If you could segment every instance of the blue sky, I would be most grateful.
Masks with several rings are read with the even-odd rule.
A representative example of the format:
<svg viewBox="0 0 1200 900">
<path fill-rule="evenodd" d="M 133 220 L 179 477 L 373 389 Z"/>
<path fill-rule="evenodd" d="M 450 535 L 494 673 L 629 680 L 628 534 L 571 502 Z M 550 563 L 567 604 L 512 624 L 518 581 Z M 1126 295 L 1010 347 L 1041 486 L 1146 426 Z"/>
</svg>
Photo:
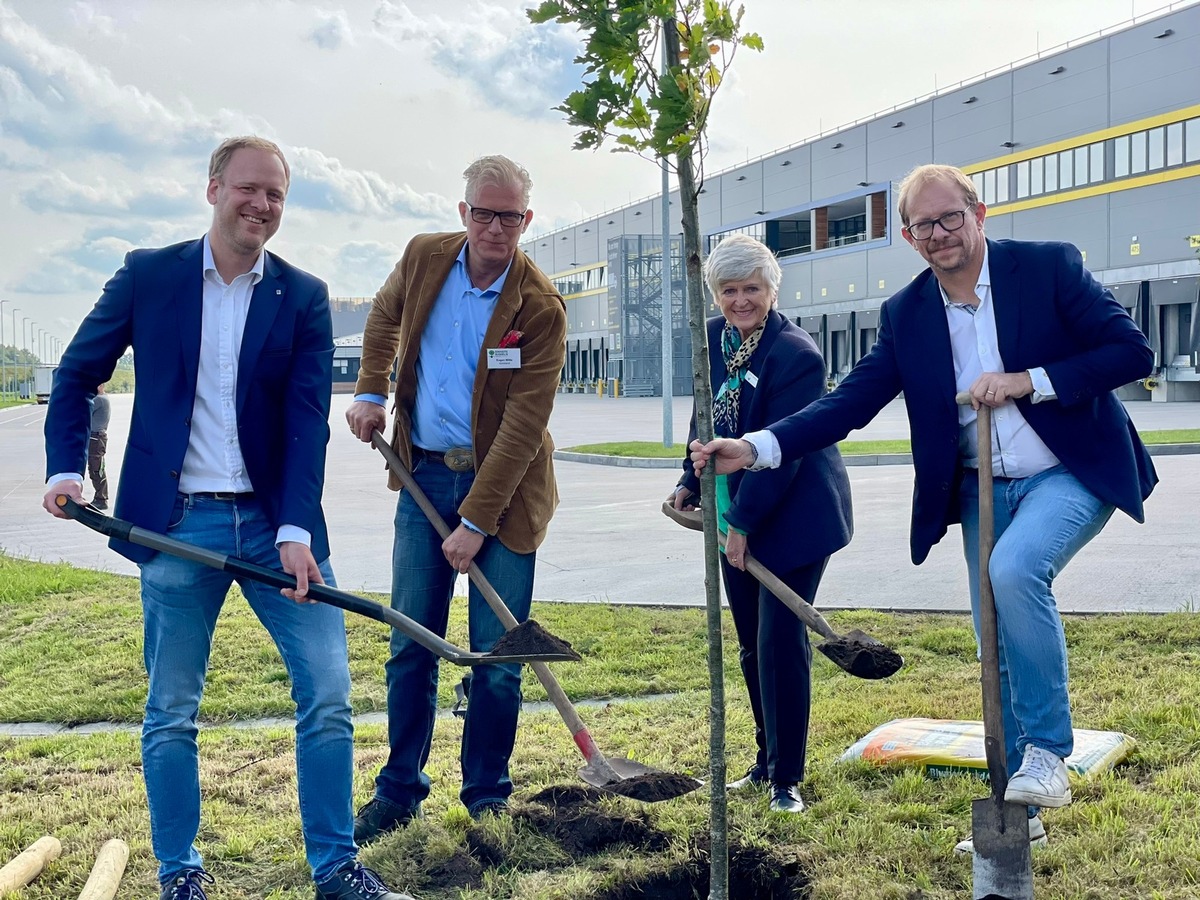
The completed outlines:
<svg viewBox="0 0 1200 900">
<path fill-rule="evenodd" d="M 334 296 L 370 296 L 387 275 L 407 240 L 420 231 L 456 228 L 463 168 L 478 154 L 502 151 L 528 166 L 534 179 L 532 232 L 558 227 L 657 192 L 660 175 L 653 164 L 628 155 L 571 151 L 573 132 L 552 109 L 578 82 L 575 35 L 557 27 L 529 25 L 522 0 L 172 0 L 0 0 L 0 299 L 4 299 L 4 342 L 13 343 L 10 310 L 15 306 L 65 343 L 127 250 L 196 237 L 211 223 L 204 195 L 207 156 L 223 135 L 253 132 L 278 140 L 289 157 L 294 176 L 282 227 L 270 248 L 326 280 Z M 764 36 L 766 52 L 740 54 L 713 110 L 709 171 L 721 169 L 1024 57 L 1157 9 L 1159 0 L 908 0 L 745 0 L 745 25 Z"/>
</svg>

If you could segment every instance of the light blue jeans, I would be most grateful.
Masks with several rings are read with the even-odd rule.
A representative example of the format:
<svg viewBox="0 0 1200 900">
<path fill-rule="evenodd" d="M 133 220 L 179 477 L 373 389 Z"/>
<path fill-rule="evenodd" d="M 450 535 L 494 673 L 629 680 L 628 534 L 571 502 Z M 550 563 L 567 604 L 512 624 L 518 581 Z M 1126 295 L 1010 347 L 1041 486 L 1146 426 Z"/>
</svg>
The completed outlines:
<svg viewBox="0 0 1200 900">
<path fill-rule="evenodd" d="M 376 795 L 406 809 L 416 809 L 430 792 L 430 780 L 424 769 L 430 750 L 437 704 L 438 660 L 431 652 L 393 630 L 390 659 L 386 665 L 390 756 L 376 779 Z M 460 799 L 470 812 L 488 802 L 506 801 L 513 789 L 507 765 L 513 748 L 521 699 L 521 666 L 517 664 L 484 664 L 471 669 L 471 682 L 460 755 L 463 778 Z M 396 508 L 391 607 L 444 636 L 446 632 L 451 598 L 457 574 L 441 552 L 442 539 L 408 492 L 402 492 Z M 527 620 L 531 605 L 536 553 L 520 554 L 507 549 L 496 537 L 486 537 L 474 560 L 518 621 Z M 414 478 L 452 530 L 460 521 L 457 511 L 474 482 L 474 471 L 456 473 L 439 463 L 420 458 L 413 471 Z M 506 630 L 472 583 L 468 603 L 470 650 L 489 652 Z"/>
<path fill-rule="evenodd" d="M 1097 498 L 1061 465 L 1028 478 L 994 480 L 995 540 L 989 567 L 996 608 L 1006 762 L 1010 777 L 1019 769 L 1025 748 L 1031 744 L 1065 758 L 1073 751 L 1073 736 L 1068 691 L 1068 667 L 1064 631 L 1052 590 L 1053 580 L 1080 549 L 1101 531 L 1114 509 Z M 979 489 L 977 470 L 965 470 L 960 491 L 962 528 L 977 646 L 979 639 Z"/>
<path fill-rule="evenodd" d="M 163 553 L 141 565 L 141 590 L 144 613 L 144 653 L 149 685 L 142 736 L 142 753 L 150 816 L 152 845 L 159 864 L 159 883 L 166 883 L 184 869 L 203 869 L 203 861 L 194 843 L 200 825 L 200 792 L 197 743 L 197 713 L 204 686 L 214 627 L 233 577 L 227 573 Z M 353 748 L 347 644 L 342 610 L 325 604 L 298 604 L 281 596 L 278 589 L 247 580 L 238 582 L 253 611 L 271 634 L 287 668 L 296 705 L 296 759 L 300 814 L 308 861 L 318 882 L 328 877 L 337 867 L 355 857 L 351 788 Z M 259 503 L 253 499 L 223 500 L 178 495 L 168 536 L 280 571 L 274 533 Z M 319 565 L 326 584 L 335 584 L 328 560 Z"/>
</svg>

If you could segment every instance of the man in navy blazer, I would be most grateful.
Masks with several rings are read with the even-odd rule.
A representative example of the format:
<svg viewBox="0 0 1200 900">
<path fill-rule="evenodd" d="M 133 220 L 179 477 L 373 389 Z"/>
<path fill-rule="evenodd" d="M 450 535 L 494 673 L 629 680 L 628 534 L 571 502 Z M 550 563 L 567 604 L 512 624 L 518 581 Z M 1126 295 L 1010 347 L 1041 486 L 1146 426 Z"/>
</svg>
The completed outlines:
<svg viewBox="0 0 1200 900">
<path fill-rule="evenodd" d="M 63 493 L 81 503 L 90 392 L 110 378 L 119 357 L 133 348 L 137 387 L 114 513 L 143 528 L 296 575 L 297 589 L 280 594 L 248 579 L 238 582 L 252 608 L 274 638 L 290 676 L 297 708 L 296 747 L 299 802 L 307 855 L 320 898 L 400 899 L 356 861 L 351 802 L 353 750 L 347 645 L 341 610 L 304 600 L 309 582 L 333 582 L 327 535 L 321 507 L 331 385 L 332 327 L 325 283 L 264 251 L 280 224 L 290 177 L 280 147 L 259 137 L 229 138 L 211 155 L 207 199 L 214 208 L 212 228 L 201 240 L 129 253 L 62 356 L 45 425 L 48 485 L 43 506 L 62 518 L 54 498 Z M 140 565 L 144 621 L 144 652 L 149 684 L 142 735 L 143 767 L 162 899 L 202 900 L 210 876 L 194 843 L 201 823 L 196 723 L 214 627 L 232 577 L 199 564 L 115 540 L 112 547 Z"/>
<path fill-rule="evenodd" d="M 902 390 L 909 419 L 916 481 L 911 524 L 911 558 L 919 565 L 952 523 L 961 522 L 978 635 L 978 451 L 975 438 L 975 409 L 984 404 L 994 409 L 991 463 L 995 479 L 995 546 L 989 567 L 997 607 L 1006 752 L 1011 777 L 1005 799 L 1030 805 L 1030 841 L 1046 842 L 1037 807 L 1063 807 L 1071 797 L 1064 761 L 1073 748 L 1064 635 L 1051 587 L 1056 574 L 1105 524 L 1115 507 L 1143 522 L 1143 502 L 1158 480 L 1149 457 L 1114 390 L 1151 372 L 1152 355 L 1145 338 L 1122 307 L 1083 267 L 1080 251 L 1068 244 L 985 240 L 985 210 L 970 179 L 956 168 L 930 165 L 916 168 L 900 186 L 899 209 L 906 239 L 931 267 L 882 305 L 878 342 L 832 394 L 761 432 L 692 449 L 697 466 L 715 458 L 718 472 L 775 465 L 836 441 L 866 424 Z M 974 406 L 956 406 L 957 391 L 970 391 Z M 968 853 L 974 847 L 966 840 L 955 849 Z"/>
</svg>

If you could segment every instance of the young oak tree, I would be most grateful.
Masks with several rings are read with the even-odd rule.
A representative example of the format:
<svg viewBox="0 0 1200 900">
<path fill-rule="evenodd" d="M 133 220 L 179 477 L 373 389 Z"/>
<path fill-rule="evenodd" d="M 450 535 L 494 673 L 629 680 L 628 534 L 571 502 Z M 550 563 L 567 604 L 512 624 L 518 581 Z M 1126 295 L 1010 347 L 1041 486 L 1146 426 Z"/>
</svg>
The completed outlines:
<svg viewBox="0 0 1200 900">
<path fill-rule="evenodd" d="M 578 131 L 574 149 L 596 149 L 611 137 L 615 149 L 666 162 L 677 174 L 682 216 L 683 245 L 698 439 L 706 443 L 712 439 L 712 395 L 705 324 L 706 302 L 702 283 L 698 207 L 706 145 L 706 133 L 712 101 L 739 47 L 762 51 L 762 38 L 741 28 L 744 7 L 720 0 L 545 0 L 527 14 L 535 25 L 552 21 L 577 27 L 586 40 L 576 63 L 585 67 L 584 83 L 558 107 Z M 727 813 L 724 786 L 726 780 L 724 747 L 725 713 L 722 659 L 715 477 L 709 465 L 702 478 L 710 698 L 710 771 L 712 826 L 710 898 L 724 900 L 728 895 Z M 669 316 L 664 309 L 664 328 L 669 328 Z"/>
</svg>

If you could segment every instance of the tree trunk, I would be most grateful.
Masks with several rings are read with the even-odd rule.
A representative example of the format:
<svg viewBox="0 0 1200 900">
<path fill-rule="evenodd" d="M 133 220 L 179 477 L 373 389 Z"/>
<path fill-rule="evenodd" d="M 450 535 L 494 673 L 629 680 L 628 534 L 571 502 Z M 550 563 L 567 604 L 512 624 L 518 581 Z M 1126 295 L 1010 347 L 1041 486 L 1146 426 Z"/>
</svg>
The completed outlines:
<svg viewBox="0 0 1200 900">
<path fill-rule="evenodd" d="M 705 584 L 710 690 L 710 755 L 711 857 L 710 900 L 728 900 L 728 843 L 725 746 L 725 712 L 719 558 L 714 466 L 705 467 L 701 480 L 704 535 Z M 688 316 L 692 345 L 693 388 L 698 439 L 704 443 L 713 439 L 712 394 L 706 328 L 706 303 L 702 280 L 698 212 L 698 191 L 695 181 L 691 149 L 677 153 L 677 172 L 680 191 Z M 679 43 L 675 20 L 664 20 L 664 37 L 669 60 L 679 59 Z"/>
</svg>

